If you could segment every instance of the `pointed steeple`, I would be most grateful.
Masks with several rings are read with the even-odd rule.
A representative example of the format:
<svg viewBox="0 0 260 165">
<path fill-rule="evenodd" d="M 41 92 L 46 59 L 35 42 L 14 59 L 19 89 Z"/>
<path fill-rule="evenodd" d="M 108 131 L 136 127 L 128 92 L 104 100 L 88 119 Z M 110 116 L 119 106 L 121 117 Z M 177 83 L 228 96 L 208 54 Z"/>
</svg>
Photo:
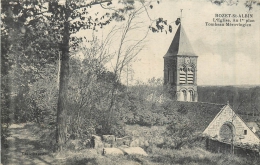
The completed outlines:
<svg viewBox="0 0 260 165">
<path fill-rule="evenodd" d="M 178 28 L 173 39 L 171 44 L 167 52 L 164 57 L 169 57 L 179 55 L 196 56 L 196 54 L 194 52 L 192 47 L 181 23 L 180 23 Z"/>
</svg>

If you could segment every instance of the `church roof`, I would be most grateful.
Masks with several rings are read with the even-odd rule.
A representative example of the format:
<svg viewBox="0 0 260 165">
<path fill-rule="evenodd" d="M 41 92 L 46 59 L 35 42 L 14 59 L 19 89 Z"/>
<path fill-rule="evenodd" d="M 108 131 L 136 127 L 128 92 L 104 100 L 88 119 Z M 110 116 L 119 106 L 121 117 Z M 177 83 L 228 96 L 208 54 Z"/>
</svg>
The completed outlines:
<svg viewBox="0 0 260 165">
<path fill-rule="evenodd" d="M 167 57 L 179 55 L 196 56 L 196 54 L 195 54 L 188 38 L 186 34 L 182 25 L 180 24 L 177 30 L 170 46 L 165 56 L 163 57 Z"/>
<path fill-rule="evenodd" d="M 186 113 L 181 114 L 184 118 L 185 117 L 189 119 L 189 123 L 193 130 L 195 130 L 195 132 L 202 133 L 210 124 L 216 117 L 219 113 L 228 106 L 231 106 L 229 105 L 212 103 L 202 102 L 172 102 L 178 110 L 181 113 L 180 109 L 184 109 L 188 111 L 183 111 Z M 236 115 L 243 120 L 244 120 L 243 116 L 241 116 L 238 114 Z"/>
<path fill-rule="evenodd" d="M 178 101 L 169 103 L 174 105 L 169 107 L 171 107 L 170 114 L 172 110 L 173 109 L 177 107 L 177 109 L 182 109 L 186 110 L 183 114 L 180 110 L 180 114 L 184 117 L 188 118 L 190 120 L 190 124 L 194 131 L 195 130 L 197 132 L 203 132 L 215 117 L 221 110 L 225 105 L 223 104 L 208 103 L 202 102 L 180 102 Z"/>
<path fill-rule="evenodd" d="M 198 131 L 199 132 L 203 132 L 207 127 L 210 123 L 221 110 L 225 105 L 221 104 L 208 103 L 200 102 L 184 102 L 185 107 L 189 110 L 187 114 L 185 116 L 190 119 L 191 124 L 194 130 Z"/>
</svg>

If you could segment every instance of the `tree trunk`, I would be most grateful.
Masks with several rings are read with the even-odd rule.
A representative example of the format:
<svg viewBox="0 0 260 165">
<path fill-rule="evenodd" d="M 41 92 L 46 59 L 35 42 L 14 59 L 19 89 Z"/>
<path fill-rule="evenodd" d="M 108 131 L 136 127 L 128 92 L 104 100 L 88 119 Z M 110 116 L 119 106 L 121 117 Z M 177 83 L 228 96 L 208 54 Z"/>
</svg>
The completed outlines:
<svg viewBox="0 0 260 165">
<path fill-rule="evenodd" d="M 68 19 L 70 15 L 69 10 L 66 10 L 67 6 L 65 6 L 65 15 L 64 24 L 63 39 L 62 48 L 60 72 L 59 91 L 58 101 L 57 112 L 57 119 L 56 136 L 56 140 L 57 146 L 56 151 L 58 148 L 58 151 L 62 151 L 66 142 L 67 126 L 66 127 L 67 109 L 67 104 L 66 106 L 67 100 L 68 87 L 69 79 L 69 58 L 70 60 L 69 51 L 69 40 L 70 38 L 69 23 Z"/>
<path fill-rule="evenodd" d="M 115 99 L 116 95 L 117 87 L 117 79 L 115 79 L 113 83 L 113 89 L 112 87 L 111 97 L 110 104 L 108 108 L 108 119 L 106 123 L 106 125 L 107 129 L 108 129 L 110 130 L 112 122 L 113 108 L 116 97 Z"/>
</svg>

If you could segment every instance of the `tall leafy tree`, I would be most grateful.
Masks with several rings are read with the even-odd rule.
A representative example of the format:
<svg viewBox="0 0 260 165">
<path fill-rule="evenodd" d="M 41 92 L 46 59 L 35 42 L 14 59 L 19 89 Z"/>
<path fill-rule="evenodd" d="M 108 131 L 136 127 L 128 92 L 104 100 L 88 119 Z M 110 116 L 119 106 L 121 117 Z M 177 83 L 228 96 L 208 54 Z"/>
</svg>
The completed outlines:
<svg viewBox="0 0 260 165">
<path fill-rule="evenodd" d="M 69 70 L 70 48 L 76 49 L 76 47 L 83 38 L 77 38 L 71 37 L 71 34 L 75 33 L 82 29 L 96 29 L 97 27 L 101 27 L 110 23 L 114 17 L 119 18 L 121 16 L 114 14 L 110 15 L 107 13 L 99 18 L 92 18 L 93 16 L 88 13 L 88 9 L 89 9 L 93 6 L 97 5 L 101 5 L 101 7 L 105 8 L 113 3 L 109 0 L 99 1 L 85 1 L 77 0 L 73 1 L 65 0 L 64 4 L 60 5 L 56 2 L 49 3 L 49 10 L 52 14 L 52 18 L 55 20 L 60 20 L 61 24 L 60 25 L 62 29 L 61 56 L 61 66 L 59 92 L 57 112 L 57 130 L 56 134 L 57 134 L 56 138 L 59 145 L 59 150 L 63 150 L 62 149 L 66 141 L 66 131 L 67 133 L 66 127 L 67 105 L 66 107 L 68 90 L 69 80 Z M 129 8 L 124 8 L 121 12 L 128 9 Z M 98 12 L 94 14 L 98 16 Z M 105 15 L 107 19 L 104 20 Z"/>
<path fill-rule="evenodd" d="M 25 58 L 27 63 L 36 62 L 42 61 L 44 63 L 49 63 L 49 59 L 55 59 L 60 50 L 60 58 L 61 64 L 60 68 L 59 93 L 57 111 L 57 134 L 56 138 L 59 145 L 59 149 L 61 151 L 66 141 L 66 120 L 67 105 L 66 107 L 67 99 L 67 94 L 69 78 L 69 61 L 72 50 L 76 50 L 78 44 L 85 39 L 82 37 L 78 38 L 70 36 L 83 29 L 95 29 L 109 24 L 113 19 L 120 20 L 124 20 L 123 13 L 127 10 L 131 9 L 131 3 L 122 2 L 125 6 L 116 11 L 113 7 L 108 7 L 112 4 L 111 0 L 95 1 L 72 0 L 60 1 L 53 0 L 39 1 L 35 0 L 21 1 L 14 0 L 10 1 L 2 1 L 1 7 L 4 14 L 4 28 L 7 38 L 16 32 L 21 35 L 19 42 L 15 42 L 18 46 L 18 50 L 13 54 L 17 60 L 18 51 L 22 50 L 23 55 L 20 59 L 24 60 Z M 90 11 L 97 16 L 94 18 L 89 11 L 94 6 L 100 6 L 105 9 L 111 9 L 112 13 L 103 13 L 102 15 L 97 12 Z M 24 63 L 19 63 L 19 68 L 16 70 L 29 71 L 34 71 L 39 72 L 38 68 L 33 67 L 29 65 L 23 65 Z M 13 50 L 11 45 L 6 45 L 5 50 Z M 6 53 L 9 57 L 11 53 Z M 42 41 L 37 42 L 38 38 Z M 21 92 L 21 96 L 25 93 L 24 92 Z M 25 73 L 20 73 L 20 75 L 24 75 Z M 25 81 L 29 81 L 26 77 Z M 44 53 L 43 50 L 47 50 Z M 28 87 L 28 83 L 25 83 Z M 36 56 L 31 56 L 32 54 Z"/>
<path fill-rule="evenodd" d="M 25 102 L 25 96 L 29 90 L 29 86 L 34 82 L 41 78 L 42 78 L 41 73 L 46 64 L 54 63 L 58 53 L 57 48 L 57 40 L 51 35 L 46 35 L 52 30 L 46 25 L 50 23 L 40 14 L 40 5 L 34 1 L 14 1 L 2 1 L 1 5 L 2 11 L 2 24 L 1 28 L 2 32 L 2 55 L 1 57 L 9 67 L 5 67 L 8 73 L 6 77 L 10 82 L 5 85 L 9 85 L 10 92 L 14 96 L 16 96 L 17 101 L 14 108 L 15 110 L 14 117 L 17 122 L 21 116 L 20 111 L 27 108 L 19 104 Z"/>
</svg>

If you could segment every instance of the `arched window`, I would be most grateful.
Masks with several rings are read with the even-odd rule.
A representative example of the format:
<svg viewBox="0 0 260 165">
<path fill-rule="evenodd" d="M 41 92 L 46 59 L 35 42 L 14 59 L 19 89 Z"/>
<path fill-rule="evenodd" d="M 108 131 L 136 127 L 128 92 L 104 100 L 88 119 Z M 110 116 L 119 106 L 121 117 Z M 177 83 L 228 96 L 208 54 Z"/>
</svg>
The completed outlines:
<svg viewBox="0 0 260 165">
<path fill-rule="evenodd" d="M 233 138 L 234 140 L 235 130 L 234 126 L 230 123 L 225 123 L 221 126 L 219 134 L 221 139 L 225 141 L 230 142 Z"/>
<path fill-rule="evenodd" d="M 186 69 L 183 65 L 180 69 L 180 77 L 179 78 L 180 84 L 186 84 Z"/>
<path fill-rule="evenodd" d="M 186 101 L 187 99 L 187 93 L 185 89 L 184 89 L 180 91 L 180 94 L 179 101 Z"/>
<path fill-rule="evenodd" d="M 181 91 L 183 92 L 184 97 L 184 101 L 187 101 L 187 94 L 186 90 Z"/>
<path fill-rule="evenodd" d="M 187 94 L 187 101 L 194 101 L 194 94 L 193 90 L 189 90 Z"/>
</svg>

